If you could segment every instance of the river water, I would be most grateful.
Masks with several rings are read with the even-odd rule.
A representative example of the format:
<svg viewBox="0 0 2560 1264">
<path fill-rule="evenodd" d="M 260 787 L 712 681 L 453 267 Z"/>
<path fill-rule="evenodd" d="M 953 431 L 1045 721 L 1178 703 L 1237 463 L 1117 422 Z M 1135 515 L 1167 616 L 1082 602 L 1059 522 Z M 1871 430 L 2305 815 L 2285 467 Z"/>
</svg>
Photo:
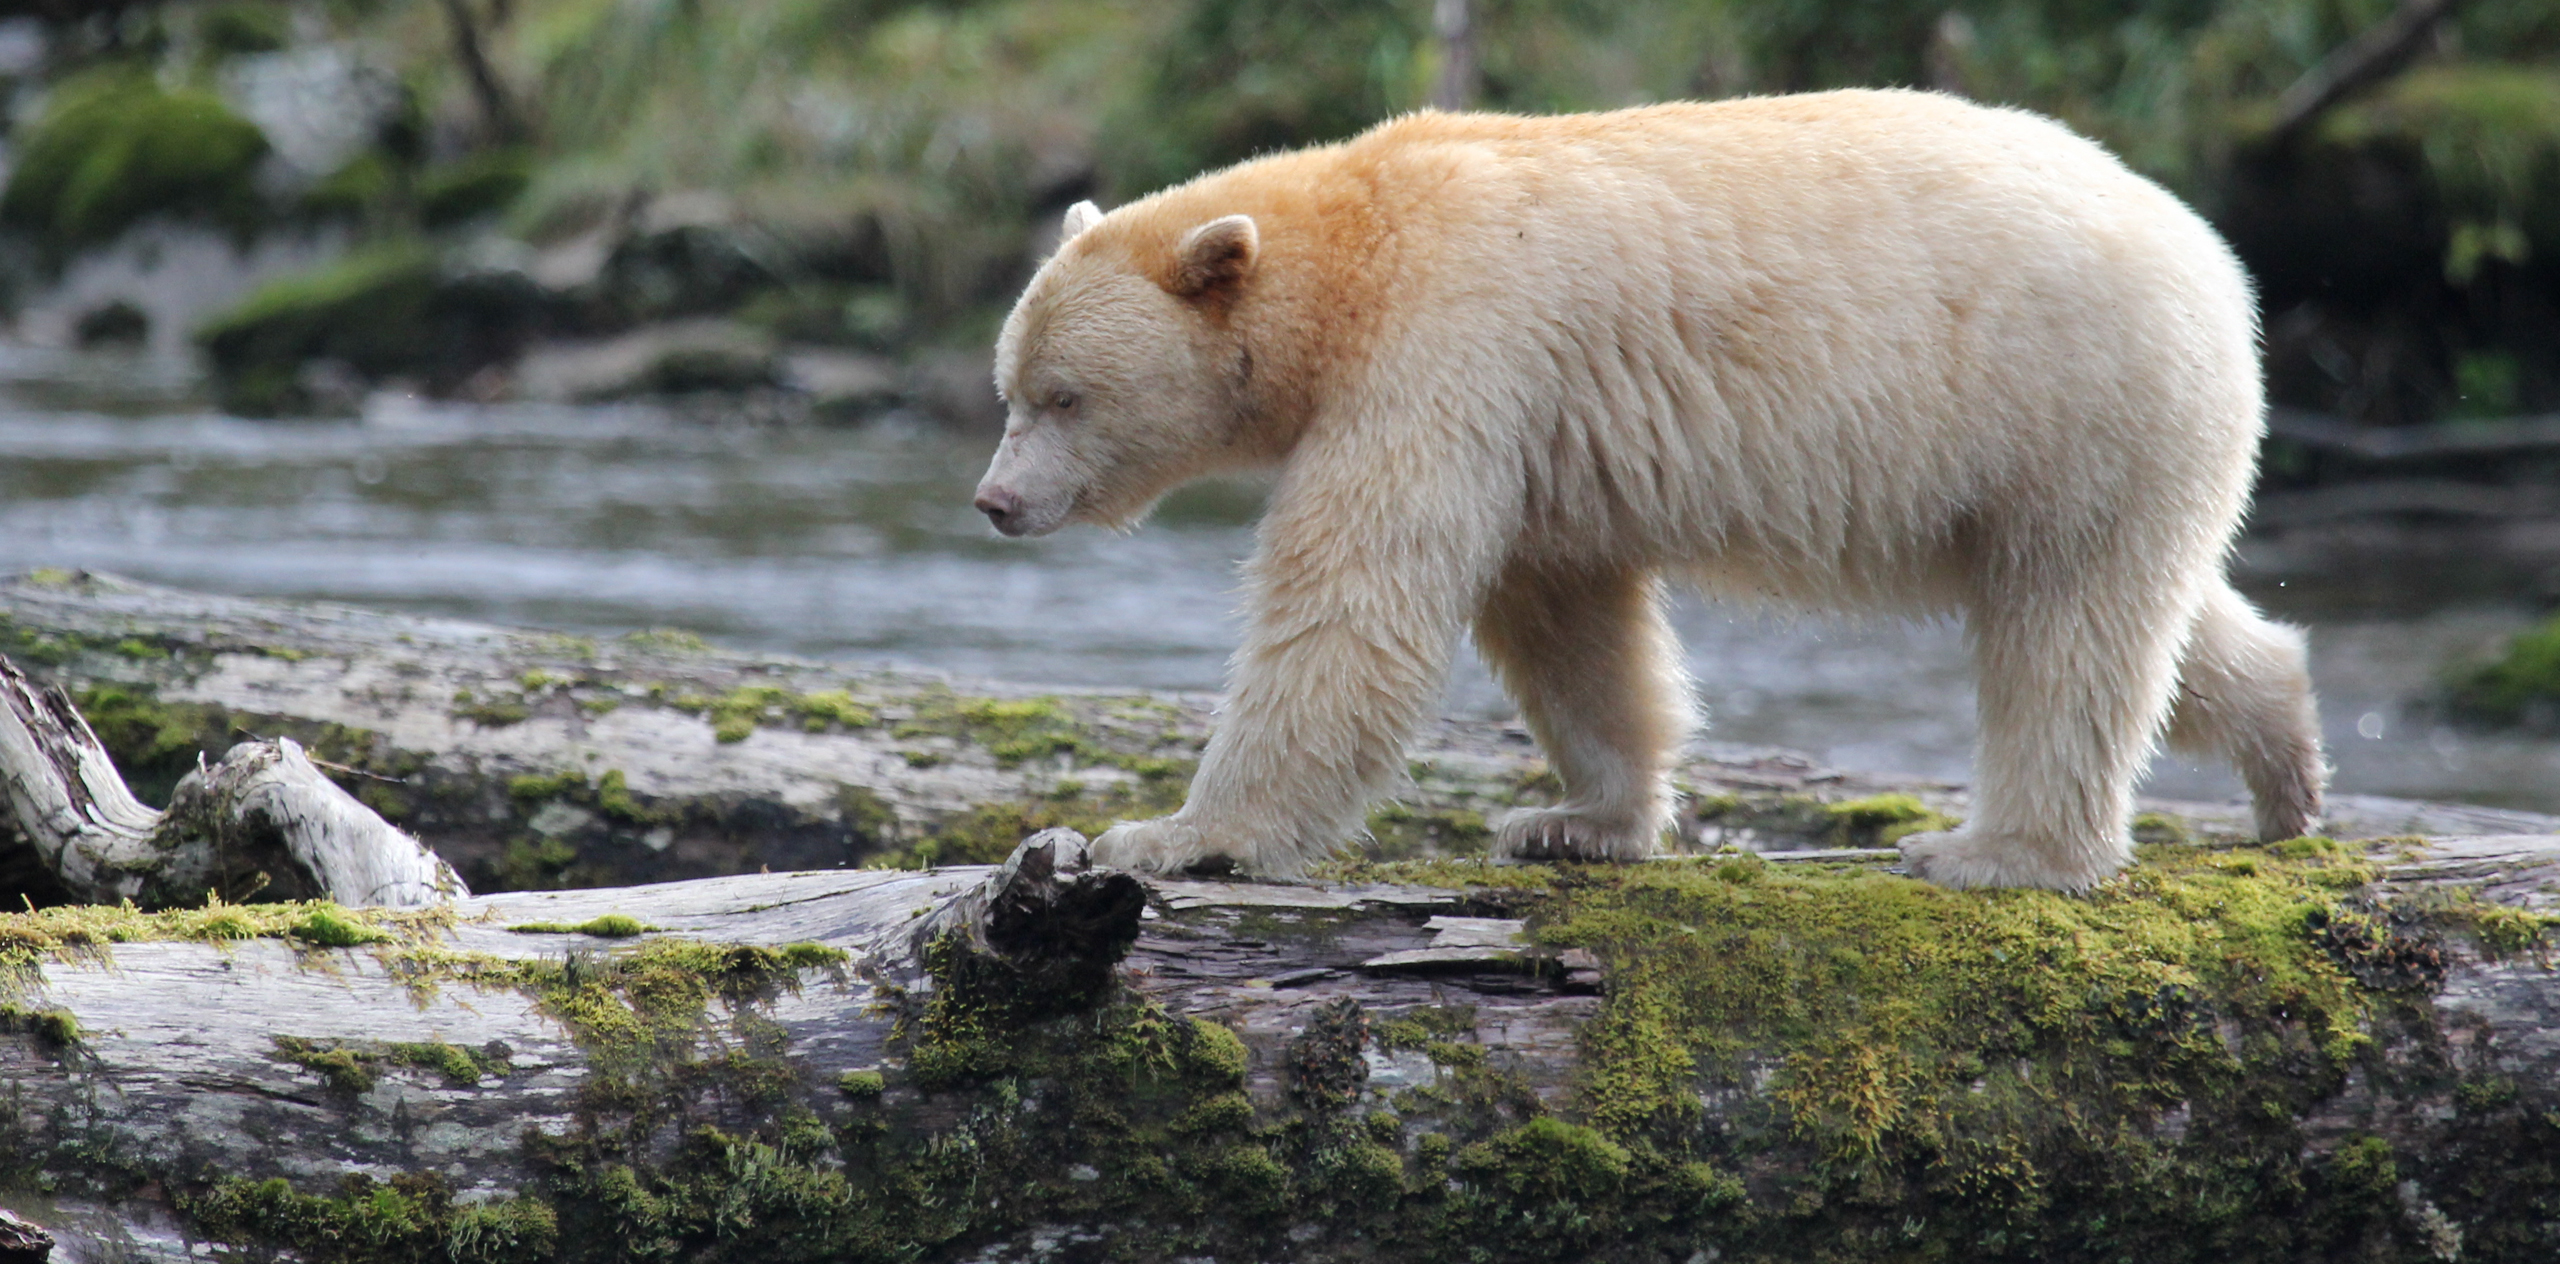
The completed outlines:
<svg viewBox="0 0 2560 1264">
<path fill-rule="evenodd" d="M 999 540 L 967 502 L 989 446 L 895 415 L 855 428 L 751 425 L 642 407 L 458 406 L 379 394 L 359 421 L 250 423 L 194 405 L 185 375 L 156 361 L 0 349 L 0 570 L 45 566 L 106 570 L 161 584 L 262 597 L 315 598 L 593 634 L 676 626 L 731 646 L 834 659 L 882 660 L 1036 684 L 1214 690 L 1237 634 L 1231 592 L 1259 499 L 1253 487 L 1213 485 L 1178 493 L 1144 529 L 1125 537 L 1077 529 L 1040 541 Z M 2315 571 L 2257 545 L 2244 547 L 2238 577 L 2255 598 L 2314 629 L 2315 669 L 2341 790 L 2560 811 L 2560 743 L 2459 732 L 2428 719 L 2426 700 L 2447 664 L 2487 651 L 2532 618 L 2516 587 L 2489 567 L 2478 583 L 2448 583 L 2440 562 L 2403 577 L 2358 564 Z M 1963 779 L 1974 727 L 1970 676 L 1954 625 L 1790 619 L 1683 598 L 1676 612 L 1717 742 L 1793 746 L 1843 767 Z M 2228 774 L 2162 759 L 2150 789 L 2173 797 L 2219 799 L 2239 792 Z M 1456 670 L 1444 705 L 1454 714 L 1507 715 L 1510 707 L 1471 656 Z"/>
</svg>

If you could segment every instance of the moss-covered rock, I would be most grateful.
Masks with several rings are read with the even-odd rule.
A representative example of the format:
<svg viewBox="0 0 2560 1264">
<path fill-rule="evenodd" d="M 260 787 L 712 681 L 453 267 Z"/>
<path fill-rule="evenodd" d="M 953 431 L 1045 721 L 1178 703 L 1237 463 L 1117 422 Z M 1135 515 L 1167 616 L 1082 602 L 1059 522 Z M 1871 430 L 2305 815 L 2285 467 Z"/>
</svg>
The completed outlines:
<svg viewBox="0 0 2560 1264">
<path fill-rule="evenodd" d="M 245 234 L 266 214 L 252 177 L 270 147 L 262 131 L 207 92 L 167 89 L 145 71 L 109 66 L 56 85 L 43 115 L 13 136 L 14 164 L 0 202 L 0 221 L 34 234 L 58 253 L 108 241 L 147 216 L 159 214 L 206 219 Z"/>
<path fill-rule="evenodd" d="M 2488 262 L 2523 263 L 2560 254 L 2560 73 L 2543 66 L 2479 63 L 2423 67 L 2396 79 L 2368 99 L 2342 108 L 2324 122 L 2322 139 L 2341 146 L 2387 146 L 2416 156 L 2446 220 L 2443 266 L 2449 278 L 2467 282 Z"/>
<path fill-rule="evenodd" d="M 2487 662 L 2456 671 L 2448 697 L 2455 714 L 2491 726 L 2520 726 L 2541 729 L 2560 728 L 2560 617 L 2515 635 L 2498 656 Z"/>
<path fill-rule="evenodd" d="M 512 353 L 544 320 L 544 299 L 530 280 L 517 274 L 449 268 L 427 242 L 403 239 L 371 246 L 328 264 L 272 281 L 196 330 L 213 369 L 224 407 L 248 416 L 290 415 L 310 411 L 320 402 L 308 383 L 307 366 L 332 361 L 365 378 L 409 377 L 432 389 L 453 386 L 471 373 Z"/>
</svg>

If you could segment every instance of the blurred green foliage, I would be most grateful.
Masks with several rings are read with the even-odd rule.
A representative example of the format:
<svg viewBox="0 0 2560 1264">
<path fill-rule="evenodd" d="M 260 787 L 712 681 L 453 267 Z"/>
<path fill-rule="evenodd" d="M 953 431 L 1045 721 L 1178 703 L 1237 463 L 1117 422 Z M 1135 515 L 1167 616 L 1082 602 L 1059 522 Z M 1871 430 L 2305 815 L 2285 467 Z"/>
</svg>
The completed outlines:
<svg viewBox="0 0 2560 1264">
<path fill-rule="evenodd" d="M 539 246 L 641 220 L 653 196 L 716 189 L 734 237 L 796 295 L 761 299 L 760 322 L 862 346 L 979 342 L 1042 248 L 1042 226 L 1082 196 L 1114 203 L 1256 153 L 1339 138 L 1428 101 L 1443 59 L 1427 0 L 464 0 L 481 48 L 526 132 L 498 149 L 442 0 L 229 1 L 121 6 L 115 23 L 73 23 L 40 114 L 12 137 L 20 155 L 0 216 L 61 246 L 94 243 L 159 210 L 238 222 L 261 211 L 251 179 L 266 144 L 212 93 L 235 61 L 325 38 L 395 73 L 407 104 L 367 152 L 262 213 L 337 219 L 376 239 L 496 225 Z M 2476 354 L 2513 356 L 2516 407 L 2560 407 L 2560 4 L 2486 0 L 2462 6 L 2408 72 L 2329 114 L 2301 145 L 2273 154 L 2262 144 L 2283 88 L 2395 8 L 2388 0 L 1475 0 L 1481 107 L 1546 112 L 1854 85 L 1934 86 L 2043 111 L 2104 142 L 2218 221 L 2262 279 L 2278 386 L 2304 404 L 2399 419 L 2443 412 L 2463 392 L 2456 368 Z M 2313 366 L 2322 339 L 2418 382 L 2395 404 Z M 2278 317 L 2308 303 L 2297 344 L 2277 337 Z"/>
<path fill-rule="evenodd" d="M 255 222 L 260 205 L 252 177 L 269 147 L 261 131 L 208 92 L 165 89 L 149 75 L 114 65 L 57 84 L 43 114 L 14 135 L 18 157 L 0 197 L 0 220 L 67 248 L 109 240 L 152 213 L 199 215 L 243 231 Z"/>
</svg>

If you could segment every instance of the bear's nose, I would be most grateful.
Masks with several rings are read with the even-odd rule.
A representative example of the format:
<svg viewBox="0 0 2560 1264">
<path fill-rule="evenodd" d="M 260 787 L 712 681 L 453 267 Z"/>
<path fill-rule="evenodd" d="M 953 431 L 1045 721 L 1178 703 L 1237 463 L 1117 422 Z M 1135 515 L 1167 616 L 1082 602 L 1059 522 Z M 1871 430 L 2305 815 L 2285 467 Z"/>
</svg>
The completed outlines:
<svg viewBox="0 0 2560 1264">
<path fill-rule="evenodd" d="M 992 524 L 1001 530 L 1020 510 L 1020 498 L 1008 489 L 995 487 L 982 489 L 977 493 L 974 503 L 977 509 L 988 516 Z"/>
</svg>

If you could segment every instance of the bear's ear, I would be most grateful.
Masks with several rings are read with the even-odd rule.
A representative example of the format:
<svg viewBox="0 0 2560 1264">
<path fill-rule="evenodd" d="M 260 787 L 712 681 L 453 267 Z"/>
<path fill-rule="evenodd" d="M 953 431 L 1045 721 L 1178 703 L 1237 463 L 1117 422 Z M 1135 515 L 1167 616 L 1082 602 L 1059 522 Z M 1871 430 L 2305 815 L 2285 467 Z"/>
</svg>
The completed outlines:
<svg viewBox="0 0 2560 1264">
<path fill-rule="evenodd" d="M 1182 298 L 1195 298 L 1242 280 L 1253 268 L 1258 249 L 1258 231 L 1252 218 L 1239 214 L 1214 219 L 1187 232 L 1176 248 L 1174 266 L 1164 288 Z"/>
<path fill-rule="evenodd" d="M 1062 244 L 1077 237 L 1097 223 L 1102 216 L 1102 212 L 1095 203 L 1089 200 L 1083 200 L 1074 204 L 1065 212 L 1060 239 Z"/>
</svg>

